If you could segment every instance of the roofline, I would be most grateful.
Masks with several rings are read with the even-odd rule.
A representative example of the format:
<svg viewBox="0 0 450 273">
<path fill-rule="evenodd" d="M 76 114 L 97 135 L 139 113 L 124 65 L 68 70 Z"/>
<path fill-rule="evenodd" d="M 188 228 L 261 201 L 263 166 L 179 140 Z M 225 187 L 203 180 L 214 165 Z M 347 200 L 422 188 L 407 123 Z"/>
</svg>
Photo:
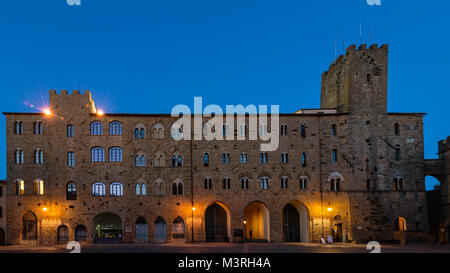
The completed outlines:
<svg viewBox="0 0 450 273">
<path fill-rule="evenodd" d="M 43 113 L 37 113 L 39 112 L 33 113 L 17 112 L 2 112 L 2 114 L 6 116 L 7 115 L 46 115 Z"/>
<path fill-rule="evenodd" d="M 149 117 L 172 117 L 172 115 L 170 114 L 160 114 L 162 113 L 156 114 L 158 113 L 152 114 L 147 114 L 127 113 L 104 113 L 103 116 L 112 116 L 110 117 L 118 116 L 122 116 Z M 290 113 L 280 113 L 279 116 L 291 116 L 295 117 L 302 116 L 333 116 L 348 115 L 348 113 L 320 113 L 310 114 Z M 92 116 L 98 116 L 97 114 L 93 113 L 89 114 Z M 240 114 L 234 113 L 235 117 L 237 115 L 242 115 L 244 114 Z M 250 114 L 246 113 L 245 112 L 245 116 L 250 116 Z M 266 115 L 271 116 L 271 112 Z M 191 114 L 194 115 L 202 115 L 200 114 Z M 224 115 L 227 116 L 226 112 Z"/>
<path fill-rule="evenodd" d="M 407 113 L 393 112 L 389 112 L 386 114 L 391 115 L 406 116 L 425 116 L 428 114 L 426 113 L 418 113 L 420 112 L 414 113 Z"/>
</svg>

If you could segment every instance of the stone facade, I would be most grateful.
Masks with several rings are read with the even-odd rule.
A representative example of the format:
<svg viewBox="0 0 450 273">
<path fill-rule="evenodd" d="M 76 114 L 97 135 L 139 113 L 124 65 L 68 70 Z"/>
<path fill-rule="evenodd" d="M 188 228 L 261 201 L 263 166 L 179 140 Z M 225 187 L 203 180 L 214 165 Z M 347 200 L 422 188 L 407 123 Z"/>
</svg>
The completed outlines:
<svg viewBox="0 0 450 273">
<path fill-rule="evenodd" d="M 6 185 L 6 181 L 0 181 L 0 246 L 5 244 L 6 230 Z"/>
<path fill-rule="evenodd" d="M 97 237 L 95 224 L 98 214 L 109 213 L 119 216 L 121 223 L 119 240 L 125 242 L 146 241 L 153 242 L 178 240 L 190 242 L 221 239 L 235 241 L 246 239 L 270 241 L 317 241 L 330 235 L 341 241 L 393 240 L 400 218 L 406 220 L 405 227 L 409 230 L 428 231 L 428 223 L 424 180 L 423 113 L 387 113 L 388 45 L 357 48 L 351 45 L 322 76 L 321 109 L 299 111 L 293 114 L 280 114 L 280 125 L 287 125 L 286 135 L 281 135 L 278 150 L 268 153 L 267 163 L 260 163 L 260 140 L 200 140 L 173 140 L 170 136 L 172 124 L 178 119 L 167 114 L 98 114 L 89 91 L 74 93 L 50 91 L 50 115 L 38 113 L 6 113 L 7 141 L 7 187 L 8 201 L 7 214 L 8 226 L 7 241 L 11 244 L 31 243 L 50 244 L 83 237 L 75 231 L 82 226 L 86 229 L 86 241 L 92 241 Z M 112 147 L 121 147 L 123 154 L 122 162 L 110 162 L 108 150 Z M 93 147 L 102 147 L 105 152 L 105 162 L 91 162 Z M 96 181 L 106 184 L 106 196 L 93 196 L 93 185 Z M 123 196 L 110 196 L 110 186 L 114 181 L 123 184 Z M 103 135 L 91 135 L 91 127 L 96 120 L 103 125 Z M 76 200 L 67 200 L 68 182 L 76 184 Z M 121 123 L 121 135 L 110 135 L 110 129 L 112 122 Z M 136 156 L 146 156 L 146 167 L 136 167 Z M 146 195 L 136 195 L 136 184 L 146 184 Z M 172 167 L 172 156 L 182 156 L 182 166 Z M 68 152 L 75 153 L 75 166 L 68 166 Z M 37 178 L 43 181 L 44 191 L 36 190 Z M 135 129 L 146 131 L 144 138 L 136 138 Z M 23 179 L 24 192 L 18 194 L 17 183 Z M 23 151 L 23 163 L 17 163 L 17 151 Z M 268 189 L 261 189 L 262 178 L 268 178 Z M 288 163 L 280 162 L 282 152 L 288 153 Z M 73 125 L 74 137 L 68 137 L 68 125 Z M 165 190 L 165 195 L 155 195 L 160 189 L 161 181 Z M 243 188 L 241 178 L 248 178 L 248 189 Z M 180 183 L 182 194 L 172 194 L 174 182 L 178 193 Z M 241 163 L 241 153 L 247 153 L 247 163 Z M 137 225 L 138 218 L 145 219 L 146 225 Z M 224 153 L 229 155 L 229 163 L 222 160 Z M 66 231 L 68 236 L 57 236 L 60 226 L 63 235 Z M 287 205 L 292 205 L 297 212 L 288 211 Z M 237 127 L 229 133 L 239 135 Z M 287 187 L 282 188 L 282 181 L 287 179 Z M 210 156 L 205 165 L 205 152 Z M 286 219 L 295 219 L 294 225 Z M 41 122 L 42 128 L 34 129 Z"/>
</svg>

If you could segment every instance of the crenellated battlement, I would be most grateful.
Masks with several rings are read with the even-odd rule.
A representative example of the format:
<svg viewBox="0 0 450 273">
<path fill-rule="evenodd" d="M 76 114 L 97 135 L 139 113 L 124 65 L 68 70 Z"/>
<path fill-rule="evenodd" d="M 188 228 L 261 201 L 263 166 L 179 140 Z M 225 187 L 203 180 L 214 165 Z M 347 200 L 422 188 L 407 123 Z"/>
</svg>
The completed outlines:
<svg viewBox="0 0 450 273">
<path fill-rule="evenodd" d="M 95 103 L 89 90 L 85 90 L 83 93 L 78 90 L 74 90 L 70 93 L 69 91 L 65 90 L 61 90 L 59 94 L 56 90 L 50 90 L 49 95 L 50 107 L 52 111 L 63 112 L 61 111 L 74 110 L 78 111 L 81 109 L 87 109 L 89 113 L 96 113 Z"/>
</svg>

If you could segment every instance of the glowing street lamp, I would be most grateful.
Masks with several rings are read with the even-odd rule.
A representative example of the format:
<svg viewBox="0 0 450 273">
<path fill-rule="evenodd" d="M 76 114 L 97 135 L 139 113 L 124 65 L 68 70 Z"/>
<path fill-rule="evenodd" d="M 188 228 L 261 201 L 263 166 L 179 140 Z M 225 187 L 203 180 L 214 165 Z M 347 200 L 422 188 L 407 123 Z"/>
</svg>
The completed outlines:
<svg viewBox="0 0 450 273">
<path fill-rule="evenodd" d="M 42 209 L 45 213 L 47 211 L 47 207 L 43 207 Z"/>
<path fill-rule="evenodd" d="M 328 207 L 327 210 L 329 212 L 331 212 L 333 209 L 330 207 Z"/>
<path fill-rule="evenodd" d="M 192 207 L 192 211 L 195 211 L 197 209 L 194 207 Z"/>
<path fill-rule="evenodd" d="M 97 115 L 99 116 L 103 116 L 104 114 L 105 113 L 101 110 L 97 110 Z"/>
<path fill-rule="evenodd" d="M 46 108 L 48 109 L 44 109 L 44 111 L 43 111 L 45 115 L 49 116 L 50 115 L 52 114 L 50 110 L 51 109 Z"/>
</svg>

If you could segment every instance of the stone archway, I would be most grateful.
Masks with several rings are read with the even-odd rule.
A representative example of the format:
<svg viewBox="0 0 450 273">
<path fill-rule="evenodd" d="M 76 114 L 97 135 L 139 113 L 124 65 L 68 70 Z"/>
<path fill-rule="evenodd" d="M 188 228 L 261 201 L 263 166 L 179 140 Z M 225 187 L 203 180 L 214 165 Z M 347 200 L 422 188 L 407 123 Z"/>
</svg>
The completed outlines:
<svg viewBox="0 0 450 273">
<path fill-rule="evenodd" d="M 248 205 L 245 209 L 244 213 L 245 233 L 245 239 L 251 241 L 255 241 L 266 242 L 270 241 L 270 218 L 269 211 L 266 205 L 259 201 L 254 201 Z"/>
<path fill-rule="evenodd" d="M 36 216 L 33 212 L 29 211 L 23 215 L 22 220 L 22 241 L 36 241 L 37 239 L 37 218 Z"/>
<path fill-rule="evenodd" d="M 104 213 L 97 215 L 94 219 L 94 243 L 117 243 L 122 241 L 122 219 L 118 215 L 111 213 Z"/>
<path fill-rule="evenodd" d="M 284 241 L 289 242 L 309 242 L 309 223 L 310 225 L 309 217 L 309 213 L 307 207 L 300 202 L 296 201 L 291 201 L 283 207 L 283 237 Z"/>
<path fill-rule="evenodd" d="M 205 211 L 205 224 L 206 242 L 227 242 L 230 238 L 230 214 L 228 209 L 224 204 L 217 202 L 212 203 L 214 204 L 209 205 Z"/>
</svg>

